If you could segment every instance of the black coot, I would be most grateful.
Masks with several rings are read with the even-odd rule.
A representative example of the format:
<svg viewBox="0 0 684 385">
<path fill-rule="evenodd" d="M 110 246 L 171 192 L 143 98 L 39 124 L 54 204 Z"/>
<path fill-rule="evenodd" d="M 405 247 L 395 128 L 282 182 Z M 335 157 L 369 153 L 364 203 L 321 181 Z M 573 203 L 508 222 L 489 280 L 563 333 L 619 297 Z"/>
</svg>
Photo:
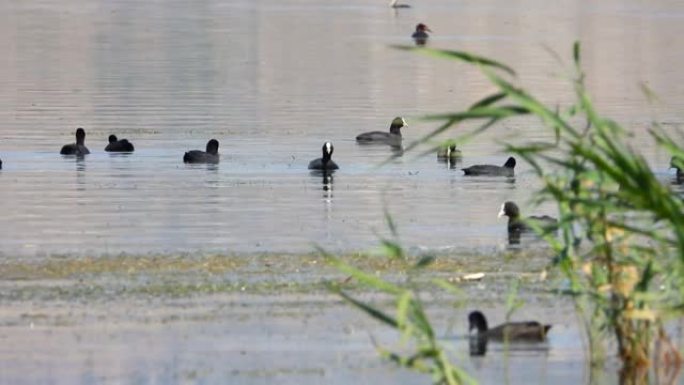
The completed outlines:
<svg viewBox="0 0 684 385">
<path fill-rule="evenodd" d="M 469 325 L 469 331 L 476 330 L 476 337 L 494 340 L 519 341 L 541 341 L 545 340 L 547 334 L 552 325 L 544 325 L 536 321 L 508 322 L 489 329 L 485 316 L 479 311 L 473 311 L 468 315 Z"/>
<path fill-rule="evenodd" d="M 90 153 L 88 149 L 84 144 L 85 136 L 86 136 L 85 132 L 83 128 L 78 128 L 75 133 L 76 139 L 76 143 L 68 144 L 63 146 L 60 152 L 61 155 L 75 155 L 80 156 L 85 155 Z"/>
<path fill-rule="evenodd" d="M 338 165 L 334 161 L 330 160 L 334 149 L 333 145 L 329 142 L 325 142 L 322 147 L 322 158 L 318 158 L 313 160 L 309 163 L 308 169 L 313 170 L 330 171 L 339 169 Z"/>
<path fill-rule="evenodd" d="M 216 139 L 212 139 L 208 141 L 206 147 L 206 151 L 196 150 L 192 150 L 185 153 L 183 159 L 184 163 L 219 163 L 219 156 L 218 151 L 219 143 Z"/>
<path fill-rule="evenodd" d="M 108 139 L 108 144 L 105 148 L 105 152 L 133 152 L 134 148 L 133 144 L 126 139 L 118 140 L 115 135 L 110 135 Z"/>
<path fill-rule="evenodd" d="M 516 164 L 516 159 L 510 156 L 503 166 L 489 165 L 474 165 L 467 168 L 462 169 L 466 176 L 507 176 L 511 177 L 514 176 L 514 168 Z"/>
</svg>

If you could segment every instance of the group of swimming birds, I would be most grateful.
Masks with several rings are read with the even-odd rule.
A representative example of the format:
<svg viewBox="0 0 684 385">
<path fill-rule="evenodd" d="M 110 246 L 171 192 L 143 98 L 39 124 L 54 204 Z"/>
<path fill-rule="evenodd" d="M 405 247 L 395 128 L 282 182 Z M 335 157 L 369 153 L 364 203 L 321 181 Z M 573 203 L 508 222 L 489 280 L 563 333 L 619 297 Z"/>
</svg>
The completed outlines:
<svg viewBox="0 0 684 385">
<path fill-rule="evenodd" d="M 474 311 L 469 314 L 469 332 L 475 330 L 475 337 L 481 344 L 489 340 L 524 341 L 544 341 L 551 326 L 534 321 L 508 322 L 489 329 L 485 315 L 479 311 Z M 530 222 L 542 229 L 556 228 L 557 219 L 547 216 L 534 216 L 522 219 L 517 204 L 509 201 L 503 204 L 498 217 L 508 216 L 509 241 L 523 232 L 531 230 Z M 373 131 L 360 134 L 355 138 L 358 144 L 387 144 L 400 147 L 402 140 L 401 128 L 408 126 L 402 117 L 397 117 L 391 121 L 389 132 Z M 466 176 L 494 176 L 513 177 L 516 160 L 510 156 L 502 166 L 485 164 L 472 166 L 462 169 Z M 219 142 L 214 138 L 207 142 L 205 151 L 197 150 L 186 151 L 182 159 L 186 163 L 202 163 L 215 164 L 219 163 Z M 322 157 L 312 160 L 307 167 L 311 170 L 330 172 L 340 168 L 332 159 L 334 148 L 331 142 L 325 142 L 322 147 Z M 85 156 L 91 152 L 85 145 L 86 134 L 84 128 L 78 128 L 75 133 L 76 142 L 63 146 L 59 152 L 63 155 Z M 126 139 L 119 139 L 114 135 L 110 135 L 104 151 L 109 152 L 134 152 L 134 146 Z M 441 148 L 437 152 L 438 159 L 451 161 L 461 159 L 462 153 L 452 144 Z M 425 24 L 419 23 L 412 37 L 418 45 L 425 45 L 429 36 L 426 32 L 432 32 Z M 671 166 L 677 169 L 677 177 L 684 179 L 684 175 L 673 159 Z M 390 4 L 392 8 L 410 8 L 405 4 L 397 4 L 397 0 L 393 0 Z M 479 345 L 474 354 L 484 354 L 485 345 Z M 0 170 L 3 162 L 0 158 Z"/>
<path fill-rule="evenodd" d="M 498 217 L 505 216 L 509 218 L 508 225 L 509 237 L 531 229 L 528 223 L 535 222 L 543 228 L 555 225 L 557 220 L 547 216 L 522 219 L 517 205 L 512 202 L 504 202 Z M 360 134 L 355 138 L 358 144 L 385 144 L 394 147 L 401 146 L 402 138 L 401 129 L 407 126 L 406 121 L 401 117 L 397 117 L 392 120 L 388 131 L 373 131 Z M 462 169 L 466 176 L 492 176 L 513 177 L 516 160 L 510 156 L 502 166 L 487 164 L 475 165 Z M 220 160 L 218 139 L 211 139 L 207 142 L 205 150 L 193 150 L 183 153 L 183 163 L 200 163 L 217 164 Z M 308 169 L 325 173 L 330 173 L 340 168 L 332 159 L 334 148 L 331 142 L 325 142 L 322 147 L 322 157 L 310 161 Z M 81 157 L 91 153 L 85 144 L 86 131 L 82 128 L 78 128 L 75 133 L 76 142 L 64 145 L 60 150 L 60 154 Z M 114 135 L 109 135 L 108 143 L 104 149 L 107 152 L 134 152 L 134 145 L 126 139 L 119 139 Z M 437 155 L 438 159 L 452 162 L 461 159 L 463 153 L 452 144 L 439 148 Z M 0 160 L 0 170 L 2 167 L 2 160 Z"/>
<path fill-rule="evenodd" d="M 523 341 L 544 341 L 551 326 L 534 321 L 508 322 L 489 329 L 485 315 L 479 311 L 474 311 L 469 314 L 469 332 L 475 331 L 475 337 L 480 344 L 490 340 Z M 532 216 L 525 219 L 521 218 L 520 211 L 516 203 L 508 201 L 503 204 L 498 217 L 508 216 L 509 241 L 532 229 L 530 223 L 541 229 L 551 229 L 557 227 L 557 219 L 547 216 Z M 373 131 L 360 134 L 355 138 L 358 144 L 387 144 L 400 147 L 402 140 L 401 128 L 408 126 L 402 117 L 397 117 L 392 120 L 389 131 Z M 494 176 L 513 177 L 516 160 L 510 156 L 502 166 L 485 164 L 472 166 L 462 169 L 466 176 Z M 214 138 L 207 142 L 205 151 L 197 150 L 186 151 L 182 159 L 186 163 L 205 163 L 214 164 L 219 163 L 219 142 Z M 332 159 L 334 148 L 331 142 L 325 142 L 322 147 L 322 157 L 312 160 L 307 168 L 328 173 L 340 168 Z M 60 154 L 67 155 L 83 156 L 91 153 L 85 145 L 85 129 L 78 128 L 75 134 L 77 142 L 65 145 L 61 149 Z M 134 152 L 134 146 L 126 139 L 119 139 L 114 135 L 109 135 L 108 143 L 104 150 L 108 152 Z M 462 153 L 452 144 L 441 148 L 437 152 L 438 159 L 451 161 L 461 159 Z M 418 45 L 425 45 L 429 36 L 426 32 L 432 32 L 425 24 L 419 23 L 412 37 Z M 405 4 L 399 4 L 394 0 L 389 4 L 394 8 L 410 8 Z M 478 344 L 474 354 L 484 354 L 485 345 Z M 684 175 L 672 160 L 672 167 L 676 168 L 678 178 Z M 2 167 L 2 160 L 0 160 L 0 170 Z"/>
<path fill-rule="evenodd" d="M 510 322 L 490 328 L 484 315 L 479 311 L 469 313 L 469 331 L 475 330 L 478 341 L 485 343 L 488 339 L 514 341 L 518 340 L 531 341 L 543 341 L 551 325 L 543 325 L 536 321 Z M 402 139 L 401 128 L 407 126 L 406 121 L 401 117 L 397 117 L 391 121 L 389 132 L 379 131 L 373 131 L 360 134 L 355 138 L 358 144 L 387 144 L 400 147 Z M 521 232 L 529 229 L 527 223 L 533 220 L 555 224 L 556 220 L 549 217 L 531 217 L 526 220 L 522 220 L 517 205 L 512 202 L 505 202 L 498 217 L 509 216 L 508 224 L 509 236 L 511 232 Z M 510 156 L 507 161 L 501 166 L 487 164 L 481 165 L 475 165 L 462 169 L 466 176 L 496 176 L 513 177 L 516 160 Z M 217 139 L 212 139 L 207 142 L 205 151 L 193 150 L 184 153 L 183 162 L 188 163 L 199 163 L 218 164 L 220 157 L 218 152 L 219 144 Z M 311 170 L 322 171 L 326 173 L 340 168 L 332 159 L 334 148 L 331 142 L 325 142 L 322 147 L 322 157 L 312 160 L 307 167 Z M 60 149 L 60 154 L 81 157 L 91 153 L 85 145 L 86 134 L 84 128 L 77 128 L 75 135 L 77 142 L 65 145 Z M 110 135 L 104 151 L 109 152 L 134 152 L 134 145 L 126 139 L 119 139 L 114 135 Z M 439 149 L 437 155 L 439 159 L 451 161 L 461 158 L 461 152 L 452 144 Z M 416 26 L 412 37 L 417 45 L 425 45 L 429 36 L 427 32 L 432 32 L 425 24 L 421 23 Z M 396 0 L 392 0 L 391 4 L 392 8 L 410 8 L 405 4 L 397 4 Z M 3 162 L 0 158 L 0 170 Z M 478 352 L 484 355 L 484 350 Z"/>
<path fill-rule="evenodd" d="M 544 340 L 551 325 L 542 325 L 535 321 L 519 322 L 510 322 L 490 329 L 482 312 L 476 311 L 469 315 L 470 330 L 476 330 L 478 339 L 505 339 L 511 341 L 519 340 L 538 341 Z M 406 121 L 401 117 L 395 117 L 391 123 L 389 132 L 379 131 L 373 131 L 360 134 L 355 138 L 358 144 L 388 144 L 392 146 L 401 145 L 402 139 L 401 129 L 407 126 Z M 462 169 L 467 176 L 496 176 L 513 177 L 516 160 L 511 156 L 502 166 L 485 164 L 481 165 L 475 165 Z M 219 163 L 220 156 L 218 152 L 219 142 L 215 139 L 210 139 L 207 143 L 205 151 L 193 150 L 184 153 L 183 158 L 184 163 L 203 163 L 214 164 Z M 308 164 L 308 169 L 327 173 L 340 168 L 331 158 L 334 150 L 332 143 L 326 141 L 322 147 L 322 157 L 313 160 Z M 530 219 L 521 220 L 518 207 L 512 202 L 505 202 L 498 217 L 509 216 L 508 230 L 516 232 L 527 230 Z M 63 146 L 60 151 L 61 155 L 82 157 L 91 153 L 85 144 L 86 131 L 82 128 L 78 128 L 75 133 L 76 142 Z M 110 135 L 104 151 L 109 152 L 120 152 L 129 153 L 135 151 L 134 145 L 126 139 L 119 139 L 114 135 Z M 453 160 L 460 159 L 462 153 L 453 144 L 439 149 L 437 155 L 439 159 Z M 548 217 L 531 217 L 531 219 L 555 223 L 555 219 Z M 3 163 L 0 159 L 0 170 Z"/>
<path fill-rule="evenodd" d="M 490 328 L 484 315 L 479 311 L 469 313 L 469 331 L 476 331 L 475 335 L 477 343 L 473 354 L 485 354 L 487 340 L 526 341 L 543 341 L 551 325 L 543 325 L 536 321 L 510 322 Z M 530 217 L 525 220 L 521 219 L 518 205 L 509 201 L 502 205 L 499 217 L 507 215 L 509 237 L 518 235 L 522 232 L 530 230 L 528 224 L 532 221 L 540 222 L 542 227 L 556 224 L 556 219 L 549 217 Z M 355 138 L 358 144 L 387 144 L 400 147 L 402 140 L 401 128 L 408 126 L 402 117 L 397 117 L 391 121 L 389 132 L 373 131 L 360 134 Z M 468 176 L 494 176 L 513 177 L 516 160 L 510 156 L 507 161 L 501 166 L 487 164 L 470 166 L 461 170 Z M 218 164 L 220 157 L 218 151 L 219 143 L 215 138 L 207 142 L 205 151 L 197 150 L 186 151 L 182 159 L 186 163 L 199 163 Z M 322 147 L 322 157 L 312 160 L 307 168 L 328 173 L 340 168 L 332 159 L 334 148 L 331 142 L 325 142 Z M 76 142 L 62 146 L 60 154 L 67 155 L 83 156 L 91 153 L 85 145 L 85 130 L 79 127 L 76 131 Z M 104 151 L 111 152 L 134 152 L 134 146 L 126 139 L 119 139 L 114 135 L 110 135 Z M 453 161 L 461 158 L 462 152 L 452 144 L 438 149 L 437 157 L 441 160 Z M 412 37 L 417 45 L 425 45 L 429 36 L 427 32 L 432 32 L 426 24 L 418 23 Z M 398 4 L 396 0 L 391 0 L 391 8 L 410 8 L 408 4 Z M 2 167 L 2 160 L 0 160 L 0 170 Z"/>
<path fill-rule="evenodd" d="M 477 337 L 488 339 L 527 340 L 543 340 L 550 326 L 531 321 L 525 322 L 508 323 L 489 329 L 484 315 L 478 310 L 469 315 L 470 329 L 477 330 Z M 360 134 L 355 138 L 358 144 L 378 144 L 396 146 L 401 146 L 402 138 L 401 129 L 408 125 L 402 117 L 396 117 L 391 122 L 389 131 L 373 131 Z M 521 219 L 517 205 L 512 202 L 505 202 L 498 217 L 509 216 L 508 228 L 510 233 L 524 231 L 529 229 L 528 224 L 531 219 L 555 224 L 555 219 L 548 217 L 531 217 L 525 220 Z M 516 160 L 510 156 L 507 161 L 501 166 L 487 164 L 475 165 L 462 169 L 466 176 L 494 176 L 513 177 Z M 219 142 L 215 139 L 210 139 L 207 143 L 205 151 L 193 150 L 183 153 L 183 163 L 200 163 L 215 164 L 219 163 L 220 157 L 218 152 Z M 322 157 L 313 160 L 308 164 L 308 169 L 325 173 L 332 172 L 340 168 L 332 159 L 334 148 L 331 142 L 325 142 L 322 147 Z M 85 144 L 86 133 L 83 128 L 78 128 L 75 133 L 76 142 L 62 146 L 60 151 L 61 155 L 81 157 L 91 153 Z M 107 152 L 121 152 L 128 153 L 136 151 L 134 145 L 126 139 L 119 139 L 114 135 L 109 135 L 108 143 L 104 149 Z M 438 159 L 450 161 L 460 160 L 463 153 L 452 144 L 439 149 L 437 155 Z M 0 170 L 3 163 L 0 159 Z"/>
<path fill-rule="evenodd" d="M 508 201 L 502 205 L 499 215 L 508 217 L 508 223 L 509 243 L 514 244 L 519 243 L 521 233 L 532 231 L 532 226 L 544 229 L 553 229 L 557 223 L 556 219 L 547 216 L 522 218 L 518 206 L 513 202 Z M 402 140 L 401 128 L 408 126 L 402 117 L 396 117 L 391 122 L 389 131 L 373 131 L 360 134 L 355 138 L 358 144 L 386 144 L 394 147 L 401 146 Z M 516 164 L 516 159 L 510 156 L 502 166 L 487 164 L 473 165 L 462 170 L 466 176 L 488 176 L 513 177 Z M 218 140 L 212 139 L 207 142 L 205 151 L 199 150 L 192 150 L 184 153 L 183 158 L 184 163 L 200 163 L 217 164 L 220 160 Z M 328 174 L 340 168 L 332 159 L 334 148 L 331 142 L 325 142 L 322 147 L 322 157 L 310 161 L 308 169 L 322 172 Z M 75 135 L 77 142 L 65 145 L 61 148 L 60 155 L 74 155 L 80 157 L 91 153 L 85 145 L 86 134 L 84 128 L 77 128 Z M 106 152 L 134 152 L 134 145 L 126 139 L 119 139 L 114 135 L 109 135 L 109 142 L 105 148 Z M 452 162 L 461 159 L 463 153 L 452 144 L 439 148 L 437 155 L 438 159 Z M 2 164 L 0 159 L 0 169 Z"/>
<path fill-rule="evenodd" d="M 471 347 L 471 355 L 483 355 L 486 351 L 486 344 L 488 340 L 522 341 L 532 342 L 545 340 L 551 325 L 545 325 L 535 321 L 509 322 L 490 328 L 483 313 L 479 311 L 474 311 L 469 314 L 469 332 L 475 331 L 474 342 Z M 557 220 L 548 216 L 521 218 L 519 208 L 514 202 L 508 201 L 503 204 L 498 217 L 506 216 L 509 218 L 508 225 L 509 238 L 519 236 L 523 232 L 531 230 L 529 223 L 534 222 L 538 227 L 545 228 L 557 226 Z M 394 146 L 400 145 L 402 140 L 401 128 L 406 126 L 405 120 L 401 117 L 396 117 L 391 123 L 389 132 L 377 131 L 362 133 L 355 138 L 358 144 L 372 143 L 387 144 Z M 516 161 L 514 157 L 509 157 L 502 166 L 486 164 L 470 166 L 462 169 L 466 176 L 494 176 L 513 177 Z M 331 159 L 333 148 L 331 142 L 325 142 L 322 148 L 323 156 L 310 162 L 309 169 L 324 171 L 330 171 L 339 169 L 338 165 Z M 453 144 L 440 147 L 437 154 L 438 159 L 451 161 L 461 159 L 462 153 Z M 420 23 L 416 31 L 428 28 Z"/>
</svg>

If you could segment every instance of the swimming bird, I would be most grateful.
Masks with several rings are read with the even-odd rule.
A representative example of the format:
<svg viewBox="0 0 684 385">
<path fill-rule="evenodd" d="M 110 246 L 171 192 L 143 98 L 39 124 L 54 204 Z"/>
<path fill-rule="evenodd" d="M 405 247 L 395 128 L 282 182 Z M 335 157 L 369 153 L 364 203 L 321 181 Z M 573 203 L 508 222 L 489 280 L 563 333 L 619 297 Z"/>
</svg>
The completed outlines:
<svg viewBox="0 0 684 385">
<path fill-rule="evenodd" d="M 516 164 L 516 159 L 510 156 L 503 166 L 487 165 L 474 165 L 467 168 L 462 169 L 467 176 L 507 176 L 511 177 L 514 176 L 514 168 Z"/>
<path fill-rule="evenodd" d="M 397 3 L 397 0 L 391 0 L 390 3 L 390 7 L 393 8 L 410 8 L 412 7 L 408 4 Z"/>
<path fill-rule="evenodd" d="M 318 158 L 311 161 L 308 166 L 308 169 L 313 170 L 331 171 L 339 169 L 338 165 L 334 161 L 330 160 L 334 149 L 333 145 L 329 142 L 325 142 L 322 147 L 322 158 Z"/>
<path fill-rule="evenodd" d="M 134 146 L 126 139 L 118 140 L 115 135 L 110 135 L 108 139 L 109 144 L 105 147 L 105 151 L 110 152 L 134 152 Z"/>
<path fill-rule="evenodd" d="M 196 150 L 192 150 L 185 153 L 183 159 L 184 163 L 219 163 L 219 156 L 218 151 L 219 143 L 216 139 L 212 139 L 207 142 L 206 151 Z"/>
<path fill-rule="evenodd" d="M 60 152 L 61 155 L 75 155 L 80 156 L 85 155 L 90 153 L 88 149 L 84 144 L 85 136 L 86 136 L 85 132 L 83 128 L 78 128 L 75 133 L 76 139 L 76 143 L 68 144 L 63 146 Z"/>
<path fill-rule="evenodd" d="M 679 168 L 678 164 L 684 164 L 684 160 L 680 158 L 676 157 L 672 157 L 670 163 L 670 168 L 672 168 L 676 169 L 676 173 L 677 183 L 681 183 L 684 179 L 684 173 L 680 167 Z"/>
<path fill-rule="evenodd" d="M 2 161 L 0 158 L 0 171 L 2 168 Z"/>
<path fill-rule="evenodd" d="M 375 131 L 359 134 L 356 138 L 357 143 L 381 143 L 393 145 L 395 146 L 400 144 L 402 140 L 401 128 L 408 126 L 402 117 L 397 117 L 392 120 L 389 132 Z"/>
<path fill-rule="evenodd" d="M 469 325 L 469 332 L 476 330 L 476 337 L 494 340 L 521 341 L 541 341 L 545 340 L 547 334 L 552 325 L 543 325 L 536 321 L 510 322 L 505 323 L 489 329 L 485 316 L 479 311 L 473 311 L 468 315 Z"/>
<path fill-rule="evenodd" d="M 558 226 L 558 220 L 552 217 L 546 215 L 542 216 L 531 216 L 525 219 L 526 220 L 521 219 L 519 207 L 513 201 L 508 201 L 502 204 L 498 217 L 508 216 L 508 228 L 509 234 L 515 232 L 519 233 L 525 231 L 531 231 L 532 229 L 528 224 L 532 222 L 544 230 L 552 230 Z"/>
<path fill-rule="evenodd" d="M 429 27 L 422 23 L 420 23 L 416 25 L 416 27 L 415 31 L 412 35 L 412 37 L 417 45 L 425 45 L 429 36 L 427 32 L 432 32 Z"/>
<path fill-rule="evenodd" d="M 441 146 L 438 150 L 437 155 L 438 160 L 444 161 L 455 160 L 459 159 L 463 156 L 461 150 L 457 149 L 455 144 L 450 144 L 445 146 Z"/>
</svg>

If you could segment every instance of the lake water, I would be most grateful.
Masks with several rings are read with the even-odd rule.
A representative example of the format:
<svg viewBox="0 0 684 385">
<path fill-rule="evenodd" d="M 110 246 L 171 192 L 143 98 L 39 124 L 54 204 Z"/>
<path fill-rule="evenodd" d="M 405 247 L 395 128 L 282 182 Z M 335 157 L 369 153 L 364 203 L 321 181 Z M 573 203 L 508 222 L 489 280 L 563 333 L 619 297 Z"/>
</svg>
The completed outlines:
<svg viewBox="0 0 684 385">
<path fill-rule="evenodd" d="M 437 127 L 420 116 L 462 109 L 495 90 L 474 67 L 389 48 L 394 44 L 408 44 L 416 23 L 424 22 L 434 31 L 428 46 L 471 51 L 500 60 L 517 69 L 520 82 L 549 104 L 568 105 L 573 93 L 551 50 L 569 63 L 572 42 L 580 39 L 587 84 L 600 110 L 635 132 L 635 141 L 665 183 L 671 178 L 668 155 L 654 147 L 645 130 L 654 118 L 672 132 L 684 123 L 684 3 L 680 1 L 614 0 L 504 1 L 408 0 L 414 7 L 394 12 L 384 0 L 279 0 L 0 1 L 0 151 L 0 259 L 41 263 L 52 255 L 83 256 L 170 254 L 221 254 L 307 253 L 317 244 L 337 253 L 371 250 L 388 231 L 384 219 L 385 206 L 399 226 L 400 240 L 410 250 L 500 256 L 507 243 L 506 224 L 495 217 L 503 200 L 516 200 L 529 214 L 555 214 L 553 206 L 531 207 L 528 202 L 539 183 L 521 161 L 514 178 L 468 178 L 430 156 L 408 153 L 378 168 L 394 152 L 387 146 L 358 146 L 354 139 L 361 131 L 386 130 L 394 116 L 404 116 L 410 126 L 403 130 L 406 145 Z M 369 341 L 369 334 L 394 339 L 385 329 L 331 299 L 228 296 L 172 299 L 112 295 L 133 285 L 158 284 L 144 274 L 110 278 L 102 287 L 90 272 L 63 280 L 2 279 L 3 293 L 20 293 L 0 298 L 0 383 L 226 383 L 425 383 L 429 381 L 382 364 Z M 468 358 L 462 322 L 446 339 L 468 371 L 485 383 L 588 383 L 594 380 L 585 367 L 572 305 L 532 302 L 523 314 L 555 323 L 548 345 L 506 354 L 495 345 L 485 359 Z M 548 139 L 549 133 L 534 118 L 506 122 L 463 146 L 463 165 L 505 162 L 500 143 Z M 306 170 L 309 160 L 319 157 L 323 141 L 333 141 L 339 170 L 331 181 Z M 220 140 L 221 164 L 214 166 L 182 164 L 184 151 L 203 148 L 210 137 Z M 72 142 L 76 127 L 85 127 L 91 154 L 81 160 L 58 155 L 63 144 Z M 110 133 L 131 140 L 137 148 L 133 154 L 108 154 L 103 151 Z M 478 295 L 494 297 L 496 320 L 503 320 L 506 286 L 483 286 Z M 431 303 L 441 327 L 453 316 L 449 307 Z M 651 106 L 641 92 L 643 83 L 661 99 Z M 100 293 L 101 297 L 68 297 L 69 290 Z M 56 296 L 56 300 L 30 296 L 35 291 Z M 279 275 L 265 264 L 257 274 Z M 527 260 L 510 262 L 524 269 Z"/>
<path fill-rule="evenodd" d="M 3 338 L 4 342 L 23 341 L 10 347 L 5 343 L 0 348 L 0 382 L 10 384 L 35 384 L 39 383 L 92 385 L 105 383 L 120 384 L 293 384 L 400 384 L 422 385 L 431 383 L 428 376 L 397 369 L 379 358 L 372 345 L 371 337 L 386 347 L 395 349 L 398 336 L 383 325 L 345 306 L 332 305 L 330 299 L 305 296 L 279 297 L 277 301 L 252 299 L 247 296 L 214 299 L 210 302 L 179 300 L 170 302 L 167 307 L 156 305 L 154 311 L 140 312 L 138 306 L 150 307 L 147 301 L 130 301 L 127 306 L 105 304 L 95 301 L 86 313 L 76 310 L 69 314 L 57 306 L 47 305 L 51 315 L 35 312 L 20 318 L 30 327 L 15 327 L 11 337 Z M 547 343 L 502 345 L 491 341 L 484 356 L 469 356 L 468 340 L 461 335 L 462 319 L 455 319 L 450 306 L 430 313 L 440 332 L 439 340 L 448 350 L 454 362 L 483 384 L 590 384 L 591 373 L 584 361 L 577 331 L 564 326 L 561 313 L 548 320 L 556 323 Z M 596 384 L 616 383 L 616 369 L 611 366 L 594 379 Z M 454 322 L 458 331 L 443 334 L 447 322 Z"/>
<path fill-rule="evenodd" d="M 410 9 L 395 12 L 383 1 L 350 0 L 233 1 L 1 2 L 0 45 L 6 53 L 0 65 L 0 156 L 4 162 L 0 177 L 0 250 L 5 258 L 67 254 L 84 255 L 192 252 L 308 252 L 315 242 L 337 252 L 364 250 L 377 245 L 377 235 L 387 233 L 383 217 L 384 203 L 398 224 L 404 245 L 415 250 L 493 250 L 506 245 L 505 223 L 495 218 L 502 201 L 511 199 L 526 205 L 537 181 L 521 163 L 515 180 L 464 178 L 461 171 L 439 164 L 433 155 L 416 160 L 416 151 L 380 168 L 376 167 L 392 153 L 388 147 L 363 147 L 355 144 L 354 135 L 369 130 L 387 130 L 392 117 L 402 115 L 409 121 L 403 135 L 407 144 L 430 131 L 436 124 L 417 119 L 423 115 L 460 109 L 494 90 L 476 70 L 465 65 L 392 49 L 390 44 L 410 44 L 415 23 L 424 22 L 434 31 L 429 46 L 472 51 L 502 60 L 518 69 L 521 82 L 551 104 L 572 101 L 570 90 L 548 47 L 569 61 L 572 41 L 581 39 L 588 84 L 601 110 L 642 135 L 653 116 L 670 127 L 680 125 L 684 76 L 681 30 L 684 8 L 680 2 L 616 1 L 605 2 L 528 0 L 512 3 L 496 1 L 419 1 Z M 518 120 L 495 127 L 490 133 L 464 145 L 462 165 L 504 162 L 507 156 L 493 140 L 517 142 L 545 138 L 549 133 L 535 120 Z M 329 140 L 336 146 L 333 158 L 341 167 L 330 187 L 306 169 L 309 161 L 319 156 L 322 143 Z M 221 163 L 216 167 L 183 165 L 182 154 L 189 149 L 203 149 L 209 138 L 220 140 Z M 61 145 L 72 142 L 75 127 L 85 127 L 90 154 L 83 161 L 58 155 Z M 102 151 L 111 132 L 134 142 L 137 151 L 130 155 L 112 155 Z M 667 174 L 668 158 L 647 141 L 641 147 L 657 169 Z M 663 103 L 650 109 L 638 86 L 641 81 L 657 92 Z M 541 207 L 533 213 L 554 214 L 553 207 Z"/>
</svg>

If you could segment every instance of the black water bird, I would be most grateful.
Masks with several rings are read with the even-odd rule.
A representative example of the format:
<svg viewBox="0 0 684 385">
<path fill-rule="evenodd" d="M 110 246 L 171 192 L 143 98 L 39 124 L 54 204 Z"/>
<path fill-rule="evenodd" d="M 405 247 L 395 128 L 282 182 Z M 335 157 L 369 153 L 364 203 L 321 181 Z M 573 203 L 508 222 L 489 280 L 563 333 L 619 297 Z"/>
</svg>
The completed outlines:
<svg viewBox="0 0 684 385">
<path fill-rule="evenodd" d="M 331 171 L 339 169 L 338 165 L 331 159 L 334 149 L 333 145 L 329 142 L 325 142 L 322 147 L 322 158 L 318 158 L 311 161 L 308 166 L 308 170 L 312 170 Z"/>
<path fill-rule="evenodd" d="M 60 151 L 60 155 L 73 155 L 82 156 L 90 153 L 88 149 L 84 144 L 86 134 L 83 128 L 78 128 L 75 133 L 76 141 L 75 143 L 68 144 L 63 146 Z"/>
<path fill-rule="evenodd" d="M 682 159 L 678 157 L 672 157 L 670 163 L 670 168 L 672 168 L 676 169 L 676 177 L 677 183 L 681 183 L 684 182 L 684 170 L 683 172 L 680 166 L 684 166 L 684 159 Z"/>
<path fill-rule="evenodd" d="M 192 150 L 185 153 L 183 159 L 184 163 L 212 163 L 214 164 L 219 163 L 219 155 L 218 153 L 219 143 L 216 139 L 212 139 L 207 142 L 206 151 L 196 150 Z"/>
<path fill-rule="evenodd" d="M 510 177 L 514 176 L 514 170 L 516 163 L 516 159 L 510 156 L 503 166 L 489 165 L 474 165 L 467 168 L 462 169 L 467 176 L 506 176 Z"/>
<path fill-rule="evenodd" d="M 358 143 L 374 143 L 389 144 L 393 146 L 397 146 L 401 144 L 402 139 L 401 128 L 403 127 L 407 127 L 406 121 L 401 117 L 397 117 L 392 120 L 390 127 L 389 132 L 377 131 L 373 131 L 360 134 L 355 138 Z"/>
<path fill-rule="evenodd" d="M 126 139 L 118 140 L 115 135 L 110 135 L 108 139 L 108 145 L 103 149 L 107 152 L 133 152 L 134 148 L 133 144 Z"/>
<path fill-rule="evenodd" d="M 485 315 L 479 311 L 473 311 L 468 315 L 469 325 L 469 332 L 476 330 L 476 337 L 491 340 L 524 341 L 532 342 L 545 340 L 548 332 L 552 325 L 544 325 L 536 321 L 508 322 L 489 329 Z"/>
<path fill-rule="evenodd" d="M 514 233 L 519 233 L 533 230 L 532 229 L 529 224 L 532 223 L 544 230 L 550 231 L 556 229 L 558 225 L 558 220 L 552 217 L 546 215 L 542 216 L 531 216 L 524 219 L 521 218 L 519 207 L 512 201 L 508 201 L 502 204 L 498 217 L 500 218 L 504 216 L 508 216 L 508 230 L 509 234 Z"/>
<path fill-rule="evenodd" d="M 425 45 L 429 36 L 427 32 L 432 32 L 429 27 L 422 23 L 420 23 L 416 25 L 416 28 L 414 33 L 413 33 L 411 37 L 413 38 L 416 45 Z"/>
<path fill-rule="evenodd" d="M 390 7 L 395 9 L 402 8 L 411 8 L 411 5 L 408 4 L 398 3 L 397 0 L 391 0 L 390 3 Z"/>
</svg>

